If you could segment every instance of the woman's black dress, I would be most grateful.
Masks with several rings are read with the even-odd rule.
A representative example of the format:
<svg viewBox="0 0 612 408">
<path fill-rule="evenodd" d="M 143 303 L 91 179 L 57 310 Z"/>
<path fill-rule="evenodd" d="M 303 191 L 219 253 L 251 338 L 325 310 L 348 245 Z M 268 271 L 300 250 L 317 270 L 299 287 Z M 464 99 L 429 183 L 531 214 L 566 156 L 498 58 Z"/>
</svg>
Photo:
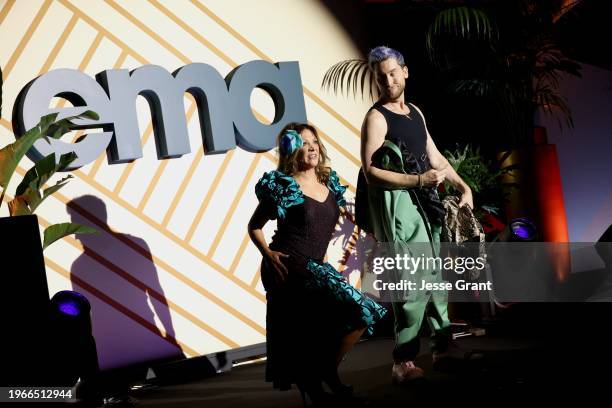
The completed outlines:
<svg viewBox="0 0 612 408">
<path fill-rule="evenodd" d="M 335 357 L 341 337 L 352 331 L 367 328 L 371 332 L 374 324 L 386 313 L 385 309 L 355 289 L 329 264 L 323 260 L 340 214 L 339 205 L 345 205 L 343 194 L 346 188 L 340 185 L 336 174 L 332 171 L 328 185 L 329 193 L 324 201 L 320 202 L 302 194 L 297 183 L 293 178 L 278 171 L 265 173 L 256 186 L 256 193 L 261 202 L 259 216 L 264 219 L 277 218 L 277 228 L 269 248 L 290 256 L 282 259 L 289 272 L 287 280 L 279 282 L 276 272 L 266 259 L 262 260 L 261 275 L 267 298 L 267 356 L 266 381 L 273 382 L 273 386 L 282 390 L 290 389 L 292 384 L 317 378 L 326 365 L 335 364 Z"/>
</svg>

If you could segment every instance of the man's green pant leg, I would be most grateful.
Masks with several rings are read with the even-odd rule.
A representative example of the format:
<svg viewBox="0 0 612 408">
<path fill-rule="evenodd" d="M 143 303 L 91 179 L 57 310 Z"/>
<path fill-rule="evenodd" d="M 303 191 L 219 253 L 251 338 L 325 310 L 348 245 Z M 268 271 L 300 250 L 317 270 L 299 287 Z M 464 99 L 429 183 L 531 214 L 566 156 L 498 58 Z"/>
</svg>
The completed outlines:
<svg viewBox="0 0 612 408">
<path fill-rule="evenodd" d="M 395 318 L 395 348 L 393 352 L 393 357 L 396 362 L 414 360 L 418 354 L 420 346 L 419 333 L 422 322 L 426 318 L 432 334 L 431 341 L 432 351 L 444 351 L 450 339 L 450 322 L 448 318 L 448 298 L 445 293 L 424 293 L 419 292 L 413 300 L 411 295 L 406 302 L 394 302 L 392 306 Z M 440 227 L 432 227 L 433 249 L 432 253 L 438 256 L 440 231 Z M 434 281 L 442 281 L 440 270 L 436 275 L 427 274 L 429 281 L 435 275 Z M 425 256 L 431 256 L 431 252 Z"/>
</svg>

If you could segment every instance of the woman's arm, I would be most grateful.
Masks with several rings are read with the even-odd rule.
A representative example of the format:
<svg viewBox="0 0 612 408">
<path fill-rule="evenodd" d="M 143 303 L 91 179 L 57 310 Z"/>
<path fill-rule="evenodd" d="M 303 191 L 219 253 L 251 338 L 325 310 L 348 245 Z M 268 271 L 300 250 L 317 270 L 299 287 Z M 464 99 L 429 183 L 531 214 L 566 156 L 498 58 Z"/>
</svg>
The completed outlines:
<svg viewBox="0 0 612 408">
<path fill-rule="evenodd" d="M 288 274 L 288 270 L 282 262 L 281 258 L 289 256 L 278 251 L 274 251 L 270 249 L 265 239 L 263 228 L 268 221 L 272 219 L 270 215 L 271 209 L 262 199 L 258 205 L 251 218 L 248 225 L 248 233 L 251 240 L 257 248 L 264 258 L 268 259 L 275 270 L 276 270 L 278 278 L 283 282 Z"/>
<path fill-rule="evenodd" d="M 263 201 L 260 201 L 251 218 L 248 225 L 248 231 L 250 239 L 264 257 L 269 249 L 268 244 L 267 244 L 262 230 L 266 223 L 271 219 L 268 207 Z"/>
</svg>

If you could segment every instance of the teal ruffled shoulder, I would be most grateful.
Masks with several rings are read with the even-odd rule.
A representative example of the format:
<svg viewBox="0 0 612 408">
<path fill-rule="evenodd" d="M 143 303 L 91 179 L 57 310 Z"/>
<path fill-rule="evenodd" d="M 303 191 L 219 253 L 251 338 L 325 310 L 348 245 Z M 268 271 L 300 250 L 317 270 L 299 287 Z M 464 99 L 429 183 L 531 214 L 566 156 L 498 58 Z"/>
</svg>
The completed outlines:
<svg viewBox="0 0 612 408">
<path fill-rule="evenodd" d="M 348 312 L 344 319 L 345 325 L 344 329 L 347 333 L 359 329 L 366 327 L 367 333 L 371 335 L 374 330 L 374 324 L 380 320 L 387 312 L 385 308 L 356 289 L 329 263 L 319 263 L 310 259 L 306 267 L 312 274 L 312 278 L 307 281 L 307 285 L 310 289 L 319 290 L 331 296 L 342 305 L 348 307 L 342 308 Z"/>
<path fill-rule="evenodd" d="M 303 195 L 298 184 L 293 177 L 276 170 L 265 173 L 255 186 L 255 192 L 257 197 L 260 201 L 265 199 L 269 200 L 276 205 L 278 218 L 282 219 L 286 216 L 286 209 L 294 205 L 302 204 L 304 201 Z"/>
<path fill-rule="evenodd" d="M 346 206 L 346 201 L 344 198 L 344 193 L 348 186 L 340 184 L 339 178 L 334 170 L 331 170 L 328 183 L 327 184 L 328 188 L 335 194 L 336 201 L 339 206 Z"/>
</svg>

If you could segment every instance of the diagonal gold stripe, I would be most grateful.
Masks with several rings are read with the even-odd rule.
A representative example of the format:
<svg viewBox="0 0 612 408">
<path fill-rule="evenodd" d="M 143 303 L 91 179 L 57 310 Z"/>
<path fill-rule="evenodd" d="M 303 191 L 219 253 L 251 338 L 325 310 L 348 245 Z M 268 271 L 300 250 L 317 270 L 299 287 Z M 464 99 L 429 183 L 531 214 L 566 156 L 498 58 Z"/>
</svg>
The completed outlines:
<svg viewBox="0 0 612 408">
<path fill-rule="evenodd" d="M 103 34 L 99 32 L 96 36 L 85 55 L 78 68 L 79 71 L 84 71 L 87 67 L 91 60 L 95 52 L 99 46 L 104 36 Z"/>
<path fill-rule="evenodd" d="M 203 254 L 176 235 L 164 229 L 150 217 L 140 213 L 126 201 L 95 180 L 91 179 L 84 173 L 76 169 L 73 173 L 79 177 L 79 178 L 101 193 L 108 196 L 127 211 L 151 227 L 156 229 L 159 233 L 179 246 L 207 265 L 224 275 L 235 284 L 260 301 L 265 302 L 265 297 L 256 291 L 252 291 L 251 288 L 239 279 L 229 273 L 220 265 L 213 260 L 208 258 Z M 154 257 L 155 263 L 172 272 L 178 279 L 188 279 L 169 265 L 159 258 Z M 145 251 L 139 245 L 125 238 L 124 243 L 137 251 Z M 68 203 L 70 200 L 57 191 L 54 196 L 64 203 Z M 93 223 L 101 223 L 102 226 L 107 225 L 84 210 L 83 215 L 89 214 Z M 195 291 L 205 291 L 194 282 L 193 282 Z M 145 252 L 142 256 L 147 256 Z"/>
<path fill-rule="evenodd" d="M 72 140 L 71 142 L 72 144 L 77 143 L 77 140 L 86 132 L 83 130 L 80 130 L 76 131 L 75 135 Z"/>
<path fill-rule="evenodd" d="M 113 190 L 114 194 L 120 194 L 121 190 L 123 189 L 124 185 L 129 177 L 136 163 L 137 162 L 133 161 L 128 163 L 122 173 L 120 177 L 118 182 Z M 141 146 L 144 146 L 147 142 L 149 138 L 153 131 L 153 124 L 151 120 L 148 125 L 143 134 L 141 141 Z"/>
<path fill-rule="evenodd" d="M 261 154 L 270 160 L 275 164 L 279 163 L 278 162 L 278 157 L 277 157 L 272 153 L 269 151 L 261 153 Z"/>
<path fill-rule="evenodd" d="M 204 155 L 203 149 L 198 149 L 195 158 L 191 164 L 189 169 L 186 175 L 183 179 L 175 196 L 168 210 L 165 215 L 161 225 L 166 229 L 175 211 L 185 192 L 187 187 L 202 159 Z"/>
<path fill-rule="evenodd" d="M 240 246 L 235 255 L 232 263 L 229 269 L 229 273 L 234 274 L 236 270 L 237 266 L 246 247 L 250 241 L 250 238 L 247 232 L 244 237 L 242 241 Z"/>
<path fill-rule="evenodd" d="M 93 19 L 83 12 L 78 8 L 72 4 L 67 0 L 56 0 L 83 20 L 99 32 L 104 34 L 104 36 L 108 38 L 113 42 L 120 48 L 129 52 L 130 55 L 143 64 L 148 64 L 147 60 L 139 53 L 134 49 L 130 47 L 124 42 L 111 32 L 107 30 Z"/>
<path fill-rule="evenodd" d="M 200 206 L 192 223 L 189 230 L 184 239 L 188 243 L 190 242 L 200 222 L 207 207 L 213 196 L 215 191 L 221 180 L 230 161 L 234 154 L 235 150 L 231 150 L 226 154 L 224 159 L 207 193 L 205 198 Z"/>
<path fill-rule="evenodd" d="M 104 161 L 106 154 L 101 154 L 95 162 L 92 168 L 88 174 L 90 177 L 95 178 L 96 175 Z M 122 51 L 116 62 L 113 67 L 115 69 L 121 68 L 127 58 L 128 54 L 124 49 Z"/>
<path fill-rule="evenodd" d="M 258 284 L 261 278 L 261 262 L 250 284 L 250 287 L 254 289 Z"/>
<path fill-rule="evenodd" d="M 40 75 L 48 71 L 51 66 L 55 60 L 59 52 L 64 45 L 67 39 L 71 33 L 79 19 L 76 15 L 73 15 L 61 35 L 48 57 L 43 66 L 39 72 L 39 76 Z"/>
<path fill-rule="evenodd" d="M 10 11 L 12 7 L 15 3 L 15 0 L 8 0 L 0 11 L 0 23 L 1 25 L 7 15 Z"/>
<path fill-rule="evenodd" d="M 352 133 L 360 140 L 361 136 L 360 130 L 351 124 L 347 119 L 343 117 L 332 108 L 312 91 L 307 88 L 303 86 L 304 93 L 314 101 L 331 115 L 335 118 L 347 128 Z"/>
<path fill-rule="evenodd" d="M 174 337 L 170 335 L 162 333 L 156 325 L 143 318 L 123 305 L 77 276 L 73 276 L 65 269 L 47 257 L 44 257 L 46 266 L 48 266 L 57 273 L 73 283 L 79 286 L 90 293 L 101 301 L 117 311 L 145 328 L 174 346 L 178 347 L 189 355 L 194 356 L 201 355 L 197 351 L 180 342 Z"/>
<path fill-rule="evenodd" d="M 3 70 L 3 76 L 6 80 L 28 43 L 33 34 L 40 24 L 40 23 L 48 10 L 51 4 L 51 0 L 46 0 L 41 7 L 37 13 L 33 21 L 26 32 L 21 39 L 15 50 L 8 61 Z"/>
<path fill-rule="evenodd" d="M 189 25 L 182 20 L 161 4 L 156 0 L 149 0 L 150 3 L 169 18 L 176 24 L 182 28 L 198 41 L 210 50 L 224 61 L 229 65 L 233 67 L 238 66 L 237 62 L 232 59 L 217 47 L 213 43 L 209 41 Z"/>
<path fill-rule="evenodd" d="M 261 158 L 261 155 L 255 155 L 239 188 L 233 199 L 233 200 L 227 212 L 221 225 L 221 229 L 217 233 L 208 253 L 209 257 L 213 258 L 216 250 L 230 223 L 230 221 L 240 201 Z"/>
<path fill-rule="evenodd" d="M 143 197 L 137 207 L 138 211 L 142 212 L 147 204 L 161 177 L 169 163 L 169 159 L 161 161 L 163 162 L 158 166 L 154 176 L 148 186 Z"/>
<path fill-rule="evenodd" d="M 105 0 L 106 3 L 114 9 L 121 15 L 128 20 L 152 38 L 169 50 L 180 59 L 184 62 L 187 63 L 191 62 L 188 57 L 181 52 L 167 41 L 160 35 L 138 20 L 131 14 L 112 0 Z"/>
<path fill-rule="evenodd" d="M 360 159 L 356 157 L 323 131 L 319 129 L 317 129 L 319 135 L 327 144 L 331 145 L 342 154 L 357 166 L 360 167 L 361 165 Z"/>
<path fill-rule="evenodd" d="M 143 211 L 146 206 L 162 175 L 166 168 L 170 162 L 168 158 L 159 165 L 153 177 L 148 186 L 146 191 L 137 208 L 139 211 Z M 192 102 L 187 112 L 186 117 L 186 121 L 188 124 L 196 109 L 197 105 L 195 102 Z"/>
<path fill-rule="evenodd" d="M 110 261 L 89 247 L 81 243 L 75 238 L 69 236 L 64 238 L 65 241 L 77 249 L 82 250 L 84 254 L 108 270 L 119 276 L 143 292 L 166 306 L 171 310 L 179 314 L 196 326 L 215 337 L 224 343 L 232 347 L 239 347 L 239 344 L 230 339 L 217 330 L 210 326 L 182 307 L 169 299 L 163 294 L 134 277 L 125 270 Z M 43 225 L 45 228 L 49 226 L 49 222 L 39 217 L 39 224 Z"/>
<path fill-rule="evenodd" d="M 12 124 L 7 120 L 3 118 L 0 118 L 0 124 L 1 124 L 5 127 L 12 133 L 13 133 Z"/>
<path fill-rule="evenodd" d="M 233 28 L 200 2 L 195 0 L 190 0 L 196 7 L 222 27 L 239 41 L 263 60 L 272 61 L 270 57 L 266 55 Z M 360 137 L 360 131 L 347 120 L 334 110 L 326 103 L 317 96 L 314 93 L 304 86 L 303 89 L 305 94 L 311 98 L 325 110 L 340 122 L 354 134 L 358 137 Z"/>
</svg>

